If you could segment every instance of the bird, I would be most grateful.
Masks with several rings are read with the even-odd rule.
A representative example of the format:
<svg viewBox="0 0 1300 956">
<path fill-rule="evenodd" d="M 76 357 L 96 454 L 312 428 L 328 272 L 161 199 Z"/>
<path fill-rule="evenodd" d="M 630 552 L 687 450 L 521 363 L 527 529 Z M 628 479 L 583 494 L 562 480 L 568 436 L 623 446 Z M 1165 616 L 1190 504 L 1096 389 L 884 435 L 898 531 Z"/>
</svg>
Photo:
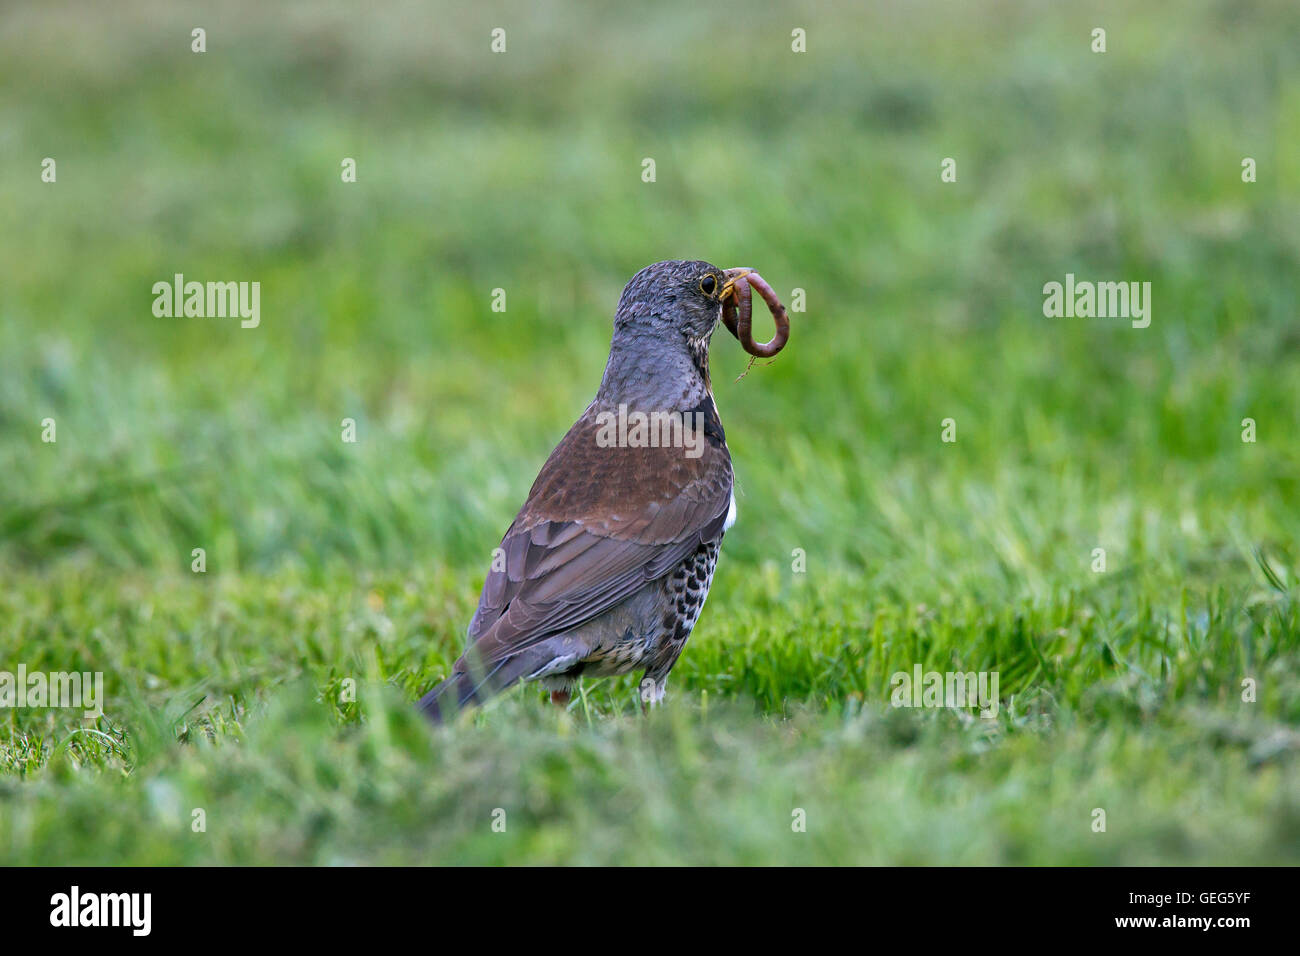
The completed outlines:
<svg viewBox="0 0 1300 956">
<path fill-rule="evenodd" d="M 615 312 L 610 350 L 597 394 L 543 464 L 522 507 L 500 542 L 467 631 L 468 646 L 447 677 L 421 698 L 417 707 L 436 724 L 521 682 L 538 682 L 555 704 L 566 705 L 579 678 L 613 676 L 643 670 L 638 690 L 644 706 L 656 706 L 664 699 L 666 682 L 696 624 L 711 586 L 723 536 L 736 520 L 733 467 L 709 377 L 709 343 L 727 305 L 733 308 L 743 291 L 748 308 L 747 268 L 721 269 L 703 260 L 668 260 L 646 266 L 625 285 Z M 679 441 L 655 441 L 673 433 L 672 422 L 680 422 Z M 659 421 L 659 433 L 644 423 Z"/>
</svg>

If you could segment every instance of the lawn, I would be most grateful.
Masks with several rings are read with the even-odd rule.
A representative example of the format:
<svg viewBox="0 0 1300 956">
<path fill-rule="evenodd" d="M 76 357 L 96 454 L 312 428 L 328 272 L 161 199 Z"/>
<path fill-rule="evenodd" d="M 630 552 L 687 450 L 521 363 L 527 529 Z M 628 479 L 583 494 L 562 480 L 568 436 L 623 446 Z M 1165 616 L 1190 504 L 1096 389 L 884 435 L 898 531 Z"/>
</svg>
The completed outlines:
<svg viewBox="0 0 1300 956">
<path fill-rule="evenodd" d="M 5 6 L 0 30 L 0 672 L 102 672 L 103 716 L 68 708 L 0 707 L 0 864 L 440 863 L 1300 864 L 1300 9 L 1288 1 L 1121 4 L 670 4 L 652 8 L 514 0 L 498 6 L 127 2 Z M 641 714 L 634 677 L 587 682 L 565 712 L 529 686 L 436 731 L 412 707 L 458 656 L 493 551 L 549 451 L 597 389 L 621 286 L 644 264 L 672 257 L 758 267 L 787 302 L 804 290 L 787 350 L 754 368 L 725 331 L 714 337 L 712 379 L 736 470 L 739 521 L 727 535 L 710 598 L 658 710 Z M 179 273 L 196 280 L 260 282 L 260 320 L 155 316 L 153 285 Z M 1044 284 L 1079 280 L 1151 282 L 1150 320 L 1045 317 Z M 922 671 L 997 673 L 999 709 L 893 707 L 892 675 Z"/>
</svg>

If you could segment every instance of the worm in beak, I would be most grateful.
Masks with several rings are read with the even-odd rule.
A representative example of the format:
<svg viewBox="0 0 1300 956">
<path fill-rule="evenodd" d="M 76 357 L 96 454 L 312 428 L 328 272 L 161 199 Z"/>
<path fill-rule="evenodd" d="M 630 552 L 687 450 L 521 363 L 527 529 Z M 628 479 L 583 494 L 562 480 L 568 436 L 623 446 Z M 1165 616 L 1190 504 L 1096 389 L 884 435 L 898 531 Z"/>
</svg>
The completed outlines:
<svg viewBox="0 0 1300 956">
<path fill-rule="evenodd" d="M 722 320 L 728 329 L 738 340 L 746 352 L 757 357 L 767 358 L 777 355 L 789 341 L 789 320 L 785 309 L 768 283 L 754 270 L 746 268 L 725 269 L 726 280 L 720 294 L 722 301 Z M 776 333 L 772 339 L 764 343 L 755 342 L 752 333 L 752 290 L 756 290 L 767 304 L 776 324 Z"/>
</svg>

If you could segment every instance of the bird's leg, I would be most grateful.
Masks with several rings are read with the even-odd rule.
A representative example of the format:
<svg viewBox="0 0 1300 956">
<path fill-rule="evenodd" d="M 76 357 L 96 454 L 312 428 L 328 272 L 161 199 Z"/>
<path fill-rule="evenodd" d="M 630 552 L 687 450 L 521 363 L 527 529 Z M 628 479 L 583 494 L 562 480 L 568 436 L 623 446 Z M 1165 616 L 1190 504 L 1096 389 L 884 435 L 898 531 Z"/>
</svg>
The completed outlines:
<svg viewBox="0 0 1300 956">
<path fill-rule="evenodd" d="M 657 706 L 662 702 L 665 690 L 663 681 L 656 681 L 653 677 L 645 676 L 639 684 L 639 692 L 643 713 Z"/>
<path fill-rule="evenodd" d="M 552 704 L 561 707 L 567 707 L 571 698 L 571 692 L 568 690 L 554 690 L 550 692 L 550 700 Z"/>
</svg>

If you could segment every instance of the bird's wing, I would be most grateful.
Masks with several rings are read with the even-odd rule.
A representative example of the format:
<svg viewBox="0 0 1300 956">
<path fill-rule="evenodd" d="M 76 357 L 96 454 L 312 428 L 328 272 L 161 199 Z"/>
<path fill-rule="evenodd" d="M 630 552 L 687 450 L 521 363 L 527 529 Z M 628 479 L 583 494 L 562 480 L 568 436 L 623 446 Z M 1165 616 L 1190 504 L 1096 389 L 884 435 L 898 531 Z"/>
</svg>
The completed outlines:
<svg viewBox="0 0 1300 956">
<path fill-rule="evenodd" d="M 505 557 L 489 573 L 468 634 L 473 646 L 456 666 L 462 670 L 471 654 L 483 664 L 503 659 L 553 635 L 575 628 L 626 599 L 646 583 L 668 574 L 702 543 L 721 537 L 730 505 L 733 481 L 729 454 L 713 401 L 705 398 L 703 454 L 691 458 L 682 447 L 601 447 L 596 440 L 598 427 L 591 409 L 576 423 L 545 463 L 523 507 L 500 544 Z"/>
</svg>

